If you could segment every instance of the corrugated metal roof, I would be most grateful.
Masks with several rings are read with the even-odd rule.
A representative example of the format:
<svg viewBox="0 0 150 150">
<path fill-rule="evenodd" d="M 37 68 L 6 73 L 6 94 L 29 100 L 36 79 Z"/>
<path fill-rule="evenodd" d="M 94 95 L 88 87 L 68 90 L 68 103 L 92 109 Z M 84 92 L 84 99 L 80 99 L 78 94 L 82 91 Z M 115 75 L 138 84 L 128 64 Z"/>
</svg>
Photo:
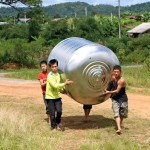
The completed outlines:
<svg viewBox="0 0 150 150">
<path fill-rule="evenodd" d="M 138 26 L 137 26 L 134 28 L 128 31 L 127 32 L 131 34 L 134 33 L 139 33 L 140 34 L 145 32 L 149 30 L 150 30 L 150 23 L 149 22 L 147 23 L 143 23 Z"/>
<path fill-rule="evenodd" d="M 19 18 L 20 21 L 25 22 L 30 20 L 32 18 Z"/>
</svg>

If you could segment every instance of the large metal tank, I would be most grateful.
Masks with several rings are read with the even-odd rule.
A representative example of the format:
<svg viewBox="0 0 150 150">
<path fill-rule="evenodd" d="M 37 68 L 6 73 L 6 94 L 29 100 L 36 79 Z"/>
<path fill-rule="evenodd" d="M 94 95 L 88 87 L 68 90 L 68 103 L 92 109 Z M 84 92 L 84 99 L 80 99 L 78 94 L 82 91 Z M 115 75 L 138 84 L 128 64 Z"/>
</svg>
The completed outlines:
<svg viewBox="0 0 150 150">
<path fill-rule="evenodd" d="M 50 54 L 48 58 L 48 62 L 52 59 L 57 59 L 59 64 L 58 65 L 60 71 L 62 72 L 66 79 L 74 80 L 74 84 L 70 85 L 71 86 L 66 86 L 66 90 L 69 96 L 78 102 L 82 104 L 98 104 L 103 102 L 108 99 L 111 95 L 104 95 L 103 93 L 105 89 L 106 89 L 111 77 L 111 73 L 114 65 L 120 64 L 116 56 L 111 50 L 104 46 L 84 39 L 82 38 L 75 37 L 71 37 L 64 40 L 57 44 L 53 49 Z"/>
</svg>

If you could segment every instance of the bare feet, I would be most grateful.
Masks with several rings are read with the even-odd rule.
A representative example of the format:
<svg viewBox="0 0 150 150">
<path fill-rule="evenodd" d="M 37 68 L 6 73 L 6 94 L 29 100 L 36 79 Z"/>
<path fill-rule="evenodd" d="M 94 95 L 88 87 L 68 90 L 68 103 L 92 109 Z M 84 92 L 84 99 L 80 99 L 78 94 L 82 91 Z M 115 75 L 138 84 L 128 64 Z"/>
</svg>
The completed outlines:
<svg viewBox="0 0 150 150">
<path fill-rule="evenodd" d="M 118 130 L 115 132 L 119 135 L 122 133 L 121 130 L 122 129 Z"/>
<path fill-rule="evenodd" d="M 65 131 L 65 127 L 60 123 L 56 125 L 58 126 L 55 128 L 59 131 Z"/>
<path fill-rule="evenodd" d="M 90 117 L 88 116 L 87 118 L 86 115 L 83 119 L 84 122 L 86 123 L 90 122 Z"/>
</svg>

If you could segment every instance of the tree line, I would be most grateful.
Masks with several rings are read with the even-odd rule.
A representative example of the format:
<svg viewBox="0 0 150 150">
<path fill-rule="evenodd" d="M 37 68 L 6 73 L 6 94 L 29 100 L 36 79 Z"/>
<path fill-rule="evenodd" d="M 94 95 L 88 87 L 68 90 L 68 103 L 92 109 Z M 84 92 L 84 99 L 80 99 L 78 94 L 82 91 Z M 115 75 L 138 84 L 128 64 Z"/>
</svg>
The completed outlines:
<svg viewBox="0 0 150 150">
<path fill-rule="evenodd" d="M 74 17 L 56 19 L 45 17 L 43 19 L 43 15 L 46 16 L 43 11 L 39 8 L 35 8 L 35 9 L 26 13 L 32 18 L 29 23 L 23 24 L 14 23 L 14 19 L 7 17 L 3 17 L 2 20 L 8 20 L 10 24 L 0 25 L 0 65 L 8 63 L 15 63 L 22 67 L 27 67 L 32 68 L 38 66 L 40 60 L 47 59 L 48 56 L 53 47 L 60 41 L 70 37 L 81 37 L 92 41 L 106 46 L 112 50 L 118 57 L 122 65 L 123 64 L 139 64 L 144 63 L 148 66 L 150 63 L 150 35 L 142 35 L 137 38 L 132 38 L 127 36 L 127 31 L 137 25 L 143 22 L 143 18 L 139 19 L 128 19 L 128 12 L 122 14 L 121 23 L 121 27 L 122 37 L 120 40 L 118 37 L 118 18 L 114 16 L 113 17 L 101 15 L 95 15 L 84 17 L 80 17 L 72 18 Z M 147 21 L 150 21 L 150 13 L 145 11 L 146 15 Z"/>
<path fill-rule="evenodd" d="M 93 6 L 83 2 L 70 2 L 68 3 L 58 4 L 50 6 L 44 7 L 42 7 L 43 10 L 47 16 L 54 17 L 75 17 L 75 13 L 77 17 L 81 17 L 85 16 L 85 8 L 87 8 L 88 15 L 93 15 L 98 14 L 105 15 L 109 15 L 112 13 L 113 15 L 117 15 L 118 11 L 117 5 L 116 7 L 115 7 L 111 5 L 97 5 Z M 130 6 L 122 7 L 121 6 L 121 11 L 124 12 L 129 12 L 133 14 L 136 13 L 150 12 L 150 2 L 145 3 L 139 4 L 138 4 Z M 3 7 L 1 8 L 0 9 L 0 16 L 2 17 L 6 16 L 8 17 L 13 16 L 17 16 L 18 13 L 24 11 L 26 11 L 30 8 L 17 8 L 17 10 L 16 10 L 13 8 L 7 8 Z M 37 1 L 39 0 L 34 0 Z"/>
</svg>

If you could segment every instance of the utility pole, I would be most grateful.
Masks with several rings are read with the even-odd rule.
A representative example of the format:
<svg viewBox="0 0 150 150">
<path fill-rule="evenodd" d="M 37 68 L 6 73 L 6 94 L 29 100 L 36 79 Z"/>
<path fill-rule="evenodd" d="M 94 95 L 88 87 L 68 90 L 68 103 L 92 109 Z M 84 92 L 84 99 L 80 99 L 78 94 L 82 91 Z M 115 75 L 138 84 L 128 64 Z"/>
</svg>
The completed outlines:
<svg viewBox="0 0 150 150">
<path fill-rule="evenodd" d="M 25 25 L 27 20 L 26 19 L 26 12 L 24 12 L 24 17 L 25 23 Z"/>
<path fill-rule="evenodd" d="M 111 22 L 113 22 L 113 16 L 111 12 Z"/>
<path fill-rule="evenodd" d="M 15 26 L 16 23 L 16 19 L 14 15 L 13 20 Z"/>
<path fill-rule="evenodd" d="M 76 19 L 77 15 L 76 11 L 75 10 L 75 12 L 74 14 Z"/>
<path fill-rule="evenodd" d="M 119 32 L 119 38 L 121 38 L 121 24 L 120 11 L 120 0 L 118 0 L 118 20 Z"/>
<path fill-rule="evenodd" d="M 87 7 L 85 7 L 85 16 L 87 16 Z"/>
</svg>

